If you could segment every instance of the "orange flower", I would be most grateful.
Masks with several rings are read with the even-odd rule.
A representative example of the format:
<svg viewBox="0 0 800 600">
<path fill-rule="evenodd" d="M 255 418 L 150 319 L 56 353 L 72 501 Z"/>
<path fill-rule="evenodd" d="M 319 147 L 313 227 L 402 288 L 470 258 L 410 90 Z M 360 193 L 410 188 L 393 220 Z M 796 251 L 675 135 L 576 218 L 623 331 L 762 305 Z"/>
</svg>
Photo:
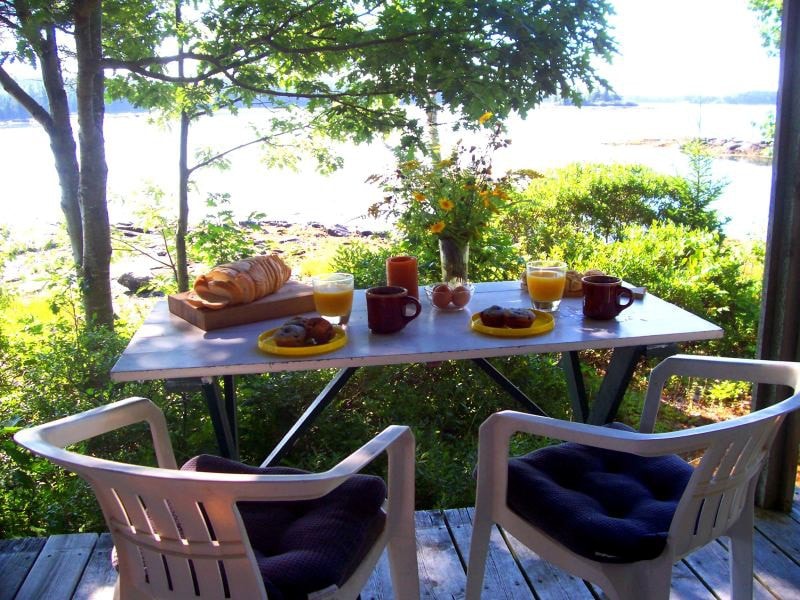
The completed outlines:
<svg viewBox="0 0 800 600">
<path fill-rule="evenodd" d="M 435 234 L 441 233 L 444 229 L 446 224 L 442 221 L 438 221 L 429 227 L 429 229 L 430 233 Z"/>
<path fill-rule="evenodd" d="M 413 195 L 414 200 L 418 202 L 423 202 L 426 198 L 424 194 L 420 192 L 415 192 Z"/>
<path fill-rule="evenodd" d="M 493 114 L 493 113 L 487 111 L 479 117 L 478 122 L 481 126 L 482 125 L 487 121 L 492 118 Z"/>
<path fill-rule="evenodd" d="M 439 201 L 439 205 L 443 210 L 448 211 L 452 210 L 454 207 L 454 203 L 448 199 L 446 198 L 441 198 Z"/>
</svg>

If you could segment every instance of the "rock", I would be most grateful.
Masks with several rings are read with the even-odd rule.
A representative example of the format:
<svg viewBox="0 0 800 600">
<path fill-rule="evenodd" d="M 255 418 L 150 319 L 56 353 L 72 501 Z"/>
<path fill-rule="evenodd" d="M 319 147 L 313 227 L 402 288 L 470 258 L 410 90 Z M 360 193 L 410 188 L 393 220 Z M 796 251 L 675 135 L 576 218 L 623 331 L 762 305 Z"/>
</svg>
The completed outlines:
<svg viewBox="0 0 800 600">
<path fill-rule="evenodd" d="M 131 234 L 142 234 L 146 233 L 144 229 L 127 222 L 117 223 L 114 227 L 119 230 L 124 232 L 128 232 Z"/>
<path fill-rule="evenodd" d="M 350 231 L 347 228 L 340 225 L 336 225 L 336 226 L 326 229 L 327 234 L 333 237 L 347 237 L 350 235 Z"/>
<path fill-rule="evenodd" d="M 140 289 L 145 288 L 152 282 L 152 277 L 149 275 L 137 275 L 131 272 L 126 272 L 120 276 L 117 280 L 118 283 L 129 290 L 132 294 L 138 294 Z"/>
</svg>

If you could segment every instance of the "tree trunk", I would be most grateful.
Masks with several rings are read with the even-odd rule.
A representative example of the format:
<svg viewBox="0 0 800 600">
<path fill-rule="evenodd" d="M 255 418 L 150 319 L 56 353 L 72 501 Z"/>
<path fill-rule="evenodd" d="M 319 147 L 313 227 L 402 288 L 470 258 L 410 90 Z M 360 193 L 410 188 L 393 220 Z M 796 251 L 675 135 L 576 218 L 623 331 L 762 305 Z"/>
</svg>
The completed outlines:
<svg viewBox="0 0 800 600">
<path fill-rule="evenodd" d="M 51 127 L 46 127 L 58 175 L 61 193 L 61 208 L 64 215 L 74 261 L 80 277 L 82 273 L 83 243 L 83 232 L 79 199 L 79 183 L 80 171 L 77 158 L 75 141 L 70 119 L 70 113 L 58 53 L 55 27 L 48 27 L 40 55 L 43 82 L 47 93 L 52 121 Z"/>
<path fill-rule="evenodd" d="M 75 3 L 75 37 L 78 68 L 77 89 L 81 175 L 79 191 L 83 222 L 83 285 L 84 307 L 87 323 L 113 327 L 113 307 L 110 284 L 111 240 L 106 198 L 107 168 L 105 156 L 103 131 L 104 109 L 104 76 L 101 67 L 102 50 L 101 43 L 101 0 L 83 0 Z"/>
<path fill-rule="evenodd" d="M 179 292 L 189 290 L 188 265 L 188 260 L 186 242 L 186 237 L 188 229 L 188 191 L 189 183 L 188 154 L 188 136 L 190 125 L 190 116 L 182 110 L 180 124 L 179 163 L 179 191 L 178 195 L 179 209 L 176 237 L 176 256 Z"/>
<path fill-rule="evenodd" d="M 430 104 L 425 108 L 427 125 L 429 136 L 431 159 L 435 162 L 441 161 L 441 145 L 439 132 L 438 114 L 439 110 L 432 97 Z"/>
<path fill-rule="evenodd" d="M 61 192 L 61 207 L 64 214 L 74 262 L 78 274 L 80 277 L 83 252 L 83 237 L 81 215 L 78 195 L 79 185 L 79 167 L 70 116 L 67 96 L 61 71 L 55 28 L 51 26 L 47 28 L 45 37 L 41 38 L 34 35 L 28 38 L 38 57 L 43 81 L 49 104 L 49 112 L 39 104 L 0 66 L 0 84 L 6 92 L 28 111 L 31 115 L 43 128 L 49 137 L 51 149 L 53 154 Z"/>
<path fill-rule="evenodd" d="M 179 210 L 176 237 L 177 285 L 180 292 L 189 290 L 188 261 L 186 242 L 186 237 L 188 229 L 188 192 L 190 171 L 188 165 L 188 138 L 191 119 L 185 108 L 181 108 L 179 142 L 179 161 L 178 172 L 179 176 L 178 189 L 178 205 Z M 182 78 L 185 74 L 184 48 L 182 42 L 178 48 L 178 76 Z M 175 17 L 176 27 L 180 28 L 182 21 L 182 2 L 178 0 L 175 4 Z"/>
</svg>

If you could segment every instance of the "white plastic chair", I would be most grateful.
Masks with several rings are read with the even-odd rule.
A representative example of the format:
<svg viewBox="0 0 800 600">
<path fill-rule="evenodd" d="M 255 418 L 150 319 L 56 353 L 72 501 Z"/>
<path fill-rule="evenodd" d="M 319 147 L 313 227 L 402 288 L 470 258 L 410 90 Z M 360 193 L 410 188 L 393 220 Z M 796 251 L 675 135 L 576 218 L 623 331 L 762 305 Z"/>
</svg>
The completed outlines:
<svg viewBox="0 0 800 600">
<path fill-rule="evenodd" d="M 179 471 L 177 467 L 162 411 L 146 398 L 131 398 L 18 432 L 14 438 L 19 444 L 77 474 L 90 483 L 101 506 L 119 557 L 119 576 L 114 595 L 123 598 L 268 598 L 237 504 L 243 501 L 287 501 L 317 498 L 326 495 L 385 451 L 388 455 L 388 497 L 382 509 L 386 515 L 385 527 L 356 570 L 340 587 L 323 591 L 317 598 L 356 598 L 365 584 L 384 548 L 388 549 L 393 587 L 398 598 L 419 598 L 414 522 L 414 438 L 408 426 L 390 426 L 327 472 L 301 475 L 250 475 Z M 149 425 L 159 467 L 155 468 L 109 461 L 66 450 L 67 446 L 145 420 Z"/>
<path fill-rule="evenodd" d="M 476 600 L 480 597 L 492 523 L 498 524 L 546 560 L 583 579 L 598 584 L 611 599 L 669 599 L 673 563 L 721 535 L 730 537 L 730 574 L 733 600 L 750 599 L 753 593 L 753 508 L 756 483 L 777 430 L 787 415 L 800 407 L 800 363 L 676 355 L 666 359 L 652 371 L 638 433 L 507 411 L 498 413 L 485 420 L 480 429 L 477 493 L 473 532 L 468 566 L 467 599 Z M 702 454 L 679 500 L 667 534 L 664 551 L 654 559 L 616 564 L 598 561 L 575 553 L 511 510 L 507 504 L 509 438 L 517 431 L 647 457 L 691 452 Z M 653 434 L 662 389 L 667 379 L 673 375 L 690 377 L 753 382 L 788 386 L 794 394 L 787 400 L 740 418 L 671 433 Z"/>
</svg>

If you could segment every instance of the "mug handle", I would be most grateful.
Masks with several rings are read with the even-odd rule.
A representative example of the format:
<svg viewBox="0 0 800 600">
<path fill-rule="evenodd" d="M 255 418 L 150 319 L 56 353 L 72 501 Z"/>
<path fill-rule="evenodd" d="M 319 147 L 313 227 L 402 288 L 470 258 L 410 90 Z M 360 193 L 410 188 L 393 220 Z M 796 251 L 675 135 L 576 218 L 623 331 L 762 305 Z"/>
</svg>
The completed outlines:
<svg viewBox="0 0 800 600">
<path fill-rule="evenodd" d="M 417 299 L 412 296 L 407 296 L 405 297 L 401 315 L 404 321 L 404 323 L 408 323 L 419 315 L 421 311 L 421 303 Z M 415 311 L 413 315 L 406 314 L 406 307 L 412 303 L 415 307 Z"/>
<path fill-rule="evenodd" d="M 617 293 L 617 306 L 620 312 L 631 305 L 634 300 L 633 293 L 630 289 L 623 287 L 619 287 Z M 620 304 L 620 298 L 624 296 L 629 300 L 624 304 Z"/>
</svg>

